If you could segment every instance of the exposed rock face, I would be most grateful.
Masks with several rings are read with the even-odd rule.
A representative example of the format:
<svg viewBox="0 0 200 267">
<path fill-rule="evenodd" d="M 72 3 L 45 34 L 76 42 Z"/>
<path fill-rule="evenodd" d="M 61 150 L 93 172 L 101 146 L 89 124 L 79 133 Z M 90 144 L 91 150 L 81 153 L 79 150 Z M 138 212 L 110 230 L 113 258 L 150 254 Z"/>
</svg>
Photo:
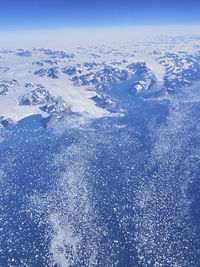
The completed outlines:
<svg viewBox="0 0 200 267">
<path fill-rule="evenodd" d="M 29 93 L 28 94 L 23 96 L 19 101 L 19 105 L 23 105 L 25 106 L 30 105 L 34 106 L 37 105 L 41 105 L 40 109 L 45 112 L 49 114 L 49 119 L 45 120 L 45 124 L 50 121 L 55 121 L 67 115 L 71 114 L 71 109 L 69 105 L 60 97 L 57 97 L 49 93 L 49 91 L 45 89 L 41 84 L 39 87 L 33 90 Z"/>
<path fill-rule="evenodd" d="M 5 84 L 0 84 L 0 95 L 6 95 L 7 94 L 9 90 L 8 86 L 4 85 Z"/>
<path fill-rule="evenodd" d="M 145 62 L 137 62 L 139 63 L 134 63 L 130 65 L 127 66 L 128 69 L 132 70 L 135 74 L 137 78 L 133 85 L 131 89 L 131 92 L 135 93 L 139 93 L 142 91 L 150 89 L 156 82 L 157 80 L 153 72 L 148 68 L 147 67 Z"/>
<path fill-rule="evenodd" d="M 0 67 L 0 74 L 3 78 L 0 82 L 0 96 L 11 97 L 12 99 L 8 101 L 10 105 L 15 105 L 14 110 L 19 111 L 19 119 L 23 118 L 23 111 L 21 107 L 26 106 L 24 115 L 36 113 L 43 115 L 45 111 L 49 116 L 49 122 L 54 121 L 66 115 L 71 113 L 71 106 L 75 103 L 74 110 L 78 110 L 79 100 L 74 101 L 75 97 L 89 101 L 89 109 L 84 103 L 80 110 L 86 110 L 84 114 L 89 114 L 93 109 L 92 114 L 96 114 L 100 111 L 103 114 L 108 114 L 107 111 L 112 113 L 116 104 L 109 94 L 113 87 L 119 83 L 128 82 L 133 79 L 132 92 L 137 93 L 141 91 L 149 89 L 156 81 L 154 74 L 147 67 L 144 62 L 131 63 L 132 54 L 122 52 L 117 49 L 109 48 L 105 51 L 104 48 L 97 48 L 94 54 L 89 48 L 87 49 L 78 47 L 76 52 L 77 54 L 68 53 L 64 51 L 45 49 L 35 49 L 29 50 L 19 49 L 14 51 L 4 50 L 0 50 L 0 57 L 5 57 L 5 66 Z M 15 60 L 22 61 L 23 66 L 18 69 L 6 63 L 6 59 L 10 62 L 10 56 Z M 16 74 L 17 80 L 8 80 Z M 93 91 L 93 93 L 81 94 L 85 91 Z M 82 54 L 83 58 L 78 61 L 78 56 Z M 63 99 L 70 99 L 68 104 Z M 92 99 L 95 103 L 91 103 L 88 99 Z M 29 114 L 28 106 L 32 106 Z M 72 87 L 72 92 L 68 90 Z M 65 97 L 67 93 L 70 97 Z M 79 90 L 80 95 L 76 94 Z M 106 110 L 100 110 L 99 107 Z"/>
<path fill-rule="evenodd" d="M 76 56 L 74 54 L 70 54 L 63 51 L 58 50 L 44 49 L 33 49 L 34 52 L 41 52 L 46 55 L 50 57 L 51 58 L 57 58 L 68 59 L 72 59 Z"/>
<path fill-rule="evenodd" d="M 40 69 L 39 70 L 34 72 L 34 74 L 39 76 L 40 77 L 45 77 L 43 76 L 49 77 L 54 79 L 58 79 L 61 72 L 60 71 L 58 67 L 53 67 L 55 68 Z"/>
<path fill-rule="evenodd" d="M 64 102 L 61 98 L 57 98 L 52 101 L 47 103 L 45 106 L 41 107 L 42 110 L 50 114 L 57 114 L 59 116 L 64 114 L 68 114 L 71 113 L 71 109 L 69 105 Z"/>
<path fill-rule="evenodd" d="M 102 108 L 111 109 L 115 107 L 116 105 L 116 103 L 107 96 L 102 94 L 103 95 L 97 95 L 91 98 L 92 100 L 96 102 L 96 105 Z"/>
<path fill-rule="evenodd" d="M 45 103 L 49 102 L 53 101 L 53 96 L 51 96 L 49 92 L 42 86 L 33 90 L 29 93 L 28 94 L 23 96 L 19 101 L 19 105 L 36 105 L 47 104 Z"/>
<path fill-rule="evenodd" d="M 66 67 L 62 69 L 62 71 L 63 73 L 68 75 L 71 76 L 78 74 L 77 73 L 77 71 L 75 67 Z"/>
<path fill-rule="evenodd" d="M 3 127 L 8 129 L 12 127 L 16 124 L 16 122 L 9 118 L 6 118 L 2 116 L 0 116 L 0 128 Z"/>
<path fill-rule="evenodd" d="M 4 80 L 5 81 L 1 81 L 0 84 L 0 95 L 7 95 L 9 91 L 10 88 L 14 86 L 17 86 L 18 84 L 19 83 L 15 80 L 8 81 Z"/>
<path fill-rule="evenodd" d="M 200 59 L 199 54 L 194 55 L 188 54 L 185 52 L 180 52 L 177 54 L 168 52 L 163 55 L 159 57 L 158 58 L 159 63 L 166 67 L 166 75 L 164 79 L 165 81 L 164 85 L 165 89 L 168 93 L 175 93 L 179 88 L 187 86 L 190 86 L 195 82 L 200 80 Z"/>
<path fill-rule="evenodd" d="M 200 81 L 200 54 L 198 46 L 195 53 L 186 52 L 177 50 L 172 52 L 171 45 L 169 50 L 165 49 L 155 48 L 153 42 L 151 51 L 146 51 L 144 47 L 140 52 L 137 51 L 137 46 L 141 48 L 141 44 L 126 51 L 126 47 L 120 48 L 105 47 L 85 48 L 77 47 L 73 53 L 68 53 L 64 51 L 45 49 L 38 49 L 26 50 L 22 49 L 14 50 L 1 50 L 0 53 L 1 64 L 0 69 L 0 96 L 2 100 L 2 111 L 3 109 L 3 100 L 7 99 L 5 107 L 6 111 L 1 113 L 5 118 L 10 117 L 10 110 L 19 111 L 19 116 L 13 115 L 13 118 L 22 118 L 35 112 L 42 115 L 46 112 L 51 118 L 49 121 L 54 121 L 66 115 L 71 113 L 71 108 L 79 112 L 79 104 L 81 105 L 80 112 L 84 110 L 84 114 L 96 114 L 101 111 L 102 116 L 110 112 L 114 112 L 116 103 L 111 91 L 118 84 L 128 85 L 128 92 L 134 95 L 139 94 L 143 92 L 142 97 L 166 95 L 168 93 L 174 93 L 184 86 L 190 86 L 196 81 Z M 161 81 L 158 76 L 160 66 L 163 70 L 162 77 L 162 88 L 158 87 L 159 91 L 155 92 L 156 84 Z M 141 55 L 141 61 L 137 62 L 137 53 L 145 54 L 144 59 Z M 13 60 L 21 62 L 16 68 L 13 64 Z M 88 107 L 80 102 L 88 101 Z M 2 123 L 5 125 L 13 124 L 8 121 Z M 147 95 L 145 92 L 154 87 Z M 29 113 L 28 106 L 32 106 Z M 17 78 L 11 81 L 10 77 Z M 26 107 L 23 113 L 23 106 L 27 106 Z M 88 99 L 92 99 L 95 103 L 93 103 Z M 150 42 L 147 47 L 151 46 Z M 148 62 L 149 55 L 151 58 Z M 7 104 L 10 106 L 6 109 Z"/>
<path fill-rule="evenodd" d="M 26 57 L 31 57 L 32 56 L 32 52 L 28 50 L 18 49 L 19 52 L 18 52 L 14 55 Z"/>
<path fill-rule="evenodd" d="M 130 76 L 127 70 L 123 70 L 106 65 L 102 64 L 101 70 L 93 71 L 91 71 L 85 74 L 73 76 L 71 80 L 75 86 L 90 86 L 95 88 L 98 92 L 107 90 L 111 89 L 114 84 L 120 81 L 122 81 L 127 80 Z M 85 64 L 85 65 L 90 68 L 87 70 L 91 70 L 91 66 L 96 66 L 94 63 L 90 64 L 89 63 Z"/>
</svg>

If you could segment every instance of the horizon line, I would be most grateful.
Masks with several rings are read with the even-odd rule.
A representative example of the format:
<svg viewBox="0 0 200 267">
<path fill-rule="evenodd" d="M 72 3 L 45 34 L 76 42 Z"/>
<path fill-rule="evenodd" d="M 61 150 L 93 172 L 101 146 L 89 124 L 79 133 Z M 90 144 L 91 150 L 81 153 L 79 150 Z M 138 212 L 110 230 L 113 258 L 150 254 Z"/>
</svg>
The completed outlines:
<svg viewBox="0 0 200 267">
<path fill-rule="evenodd" d="M 116 25 L 110 26 L 112 25 L 106 26 L 85 26 L 79 27 L 75 26 L 71 27 L 56 27 L 46 28 L 48 27 L 40 28 L 20 29 L 6 29 L 4 30 L 0 29 L 0 35 L 1 33 L 28 32 L 41 32 L 60 31 L 77 31 L 82 30 L 80 31 L 91 30 L 107 30 L 130 29 L 134 30 L 139 29 L 159 29 L 164 28 L 162 29 L 171 28 L 177 28 L 181 29 L 185 27 L 189 28 L 200 27 L 200 23 L 198 24 L 158 24 L 160 25 L 155 24 L 137 25 Z"/>
</svg>

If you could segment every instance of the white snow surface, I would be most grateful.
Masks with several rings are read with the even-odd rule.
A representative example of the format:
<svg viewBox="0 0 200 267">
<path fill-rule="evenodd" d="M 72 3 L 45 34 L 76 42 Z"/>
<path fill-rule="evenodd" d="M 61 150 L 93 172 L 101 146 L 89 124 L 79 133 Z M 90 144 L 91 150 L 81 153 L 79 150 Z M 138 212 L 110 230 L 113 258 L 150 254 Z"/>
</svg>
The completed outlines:
<svg viewBox="0 0 200 267">
<path fill-rule="evenodd" d="M 95 91 L 88 91 L 86 86 L 74 86 L 69 76 L 60 72 L 59 79 L 53 79 L 49 77 L 40 77 L 33 73 L 41 68 L 59 67 L 59 69 L 70 66 L 76 66 L 85 62 L 105 63 L 110 66 L 117 67 L 115 63 L 120 62 L 121 64 L 117 66 L 119 69 L 123 69 L 129 64 L 140 61 L 146 62 L 148 68 L 153 71 L 158 81 L 162 83 L 166 72 L 165 66 L 159 62 L 158 57 L 153 51 L 160 51 L 159 57 L 167 52 L 176 53 L 181 50 L 186 52 L 195 53 L 199 48 L 199 40 L 191 38 L 189 34 L 182 38 L 175 38 L 175 33 L 172 37 L 167 33 L 165 36 L 161 35 L 162 29 L 159 36 L 152 35 L 147 38 L 131 32 L 128 36 L 128 28 L 121 39 L 118 35 L 118 31 L 115 31 L 115 38 L 112 38 L 107 30 L 104 36 L 101 29 L 101 37 L 97 38 L 98 34 L 96 32 L 96 44 L 91 37 L 87 43 L 84 37 L 82 43 L 80 39 L 74 38 L 74 42 L 70 42 L 71 39 L 69 35 L 61 38 L 63 31 L 55 34 L 55 39 L 49 31 L 46 36 L 40 32 L 36 41 L 37 32 L 28 35 L 24 33 L 14 34 L 0 34 L 2 40 L 0 49 L 10 49 L 12 39 L 16 38 L 15 50 L 12 46 L 11 52 L 5 53 L 0 53 L 0 82 L 5 81 L 10 81 L 14 79 L 18 81 L 18 85 L 10 87 L 7 95 L 0 95 L 0 115 L 13 120 L 18 121 L 27 116 L 35 114 L 40 114 L 44 117 L 49 115 L 40 109 L 41 105 L 31 106 L 19 106 L 19 99 L 31 90 L 25 87 L 25 83 L 41 84 L 53 95 L 60 97 L 71 107 L 72 112 L 77 112 L 86 117 L 93 118 L 97 118 L 111 115 L 109 111 L 96 106 L 94 101 L 89 99 L 97 94 Z M 19 56 L 15 55 L 18 48 L 23 48 L 27 47 L 31 52 L 34 47 L 40 47 L 41 43 L 46 48 L 54 49 L 57 48 L 69 54 L 73 54 L 74 58 L 63 59 L 61 58 L 56 58 L 58 65 L 49 65 L 47 64 L 42 67 L 31 64 L 34 62 L 45 60 L 53 59 L 43 53 L 37 53 L 33 52 L 31 57 Z M 82 69 L 82 74 L 87 73 L 86 69 Z M 173 61 L 167 64 L 173 67 Z M 108 38 L 107 43 L 103 36 Z M 95 69 L 98 70 L 98 65 Z"/>
<path fill-rule="evenodd" d="M 22 57 L 14 55 L 2 55 L 0 59 L 0 66 L 8 67 L 9 68 L 8 72 L 0 73 L 0 81 L 10 81 L 14 79 L 18 81 L 19 85 L 9 88 L 9 91 L 7 95 L 0 95 L 0 115 L 6 118 L 10 118 L 14 120 L 14 121 L 18 121 L 27 116 L 36 114 L 40 114 L 44 117 L 49 116 L 40 109 L 41 105 L 31 106 L 19 106 L 19 98 L 29 92 L 31 88 L 26 88 L 24 85 L 27 83 L 38 84 L 42 84 L 49 92 L 58 97 L 60 96 L 65 102 L 71 106 L 72 112 L 78 112 L 85 116 L 92 117 L 99 117 L 109 115 L 107 111 L 96 106 L 94 102 L 90 98 L 95 95 L 95 92 L 83 90 L 86 88 L 73 86 L 69 80 L 66 75 L 62 74 L 59 79 L 53 79 L 49 77 L 40 77 L 34 74 L 35 71 L 43 67 L 36 67 L 31 63 L 38 60 L 37 58 L 29 57 L 31 58 Z M 40 56 L 39 60 L 40 62 L 41 58 Z"/>
</svg>

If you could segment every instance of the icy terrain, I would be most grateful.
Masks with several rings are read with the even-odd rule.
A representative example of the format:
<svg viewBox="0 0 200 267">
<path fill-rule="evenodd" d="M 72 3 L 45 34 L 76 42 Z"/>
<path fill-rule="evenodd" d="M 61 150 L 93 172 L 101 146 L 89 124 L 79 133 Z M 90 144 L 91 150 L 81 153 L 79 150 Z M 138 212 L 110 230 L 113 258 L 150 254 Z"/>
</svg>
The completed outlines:
<svg viewBox="0 0 200 267">
<path fill-rule="evenodd" d="M 199 162 L 200 154 L 199 133 L 200 111 L 199 107 L 200 95 L 200 37 L 155 37 L 149 40 L 137 40 L 111 46 L 106 45 L 79 47 L 75 46 L 67 50 L 43 49 L 42 48 L 1 50 L 0 55 L 0 184 L 0 203 L 1 207 L 0 218 L 0 266 L 38 266 L 63 267 L 90 266 L 115 267 L 147 266 L 163 267 L 167 266 L 188 267 L 200 267 L 200 204 Z"/>
</svg>

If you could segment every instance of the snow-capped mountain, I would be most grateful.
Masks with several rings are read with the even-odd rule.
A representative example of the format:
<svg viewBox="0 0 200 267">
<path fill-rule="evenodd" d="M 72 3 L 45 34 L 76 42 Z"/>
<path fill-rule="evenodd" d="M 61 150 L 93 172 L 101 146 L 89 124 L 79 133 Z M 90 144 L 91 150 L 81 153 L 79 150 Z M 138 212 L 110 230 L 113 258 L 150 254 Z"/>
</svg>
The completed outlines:
<svg viewBox="0 0 200 267">
<path fill-rule="evenodd" d="M 72 113 L 78 113 L 83 116 L 94 117 L 108 116 L 112 115 L 112 108 L 116 105 L 115 100 L 107 93 L 118 84 L 129 82 L 131 94 L 138 94 L 151 89 L 157 85 L 161 86 L 163 94 L 173 93 L 181 87 L 186 86 L 190 86 L 196 81 L 200 80 L 200 55 L 199 48 L 197 44 L 198 40 L 192 37 L 183 39 L 177 38 L 168 38 L 165 42 L 161 39 L 148 41 L 148 47 L 145 41 L 126 45 L 117 48 L 102 46 L 98 46 L 87 48 L 79 47 L 73 48 L 70 52 L 57 50 L 35 48 L 27 50 L 22 49 L 14 50 L 0 50 L 0 100 L 1 106 L 0 110 L 1 124 L 3 127 L 10 126 L 25 117 L 34 114 L 40 114 L 45 118 L 49 118 L 53 117 L 57 119 Z M 4 123 L 5 120 L 10 122 L 8 124 Z"/>
</svg>

